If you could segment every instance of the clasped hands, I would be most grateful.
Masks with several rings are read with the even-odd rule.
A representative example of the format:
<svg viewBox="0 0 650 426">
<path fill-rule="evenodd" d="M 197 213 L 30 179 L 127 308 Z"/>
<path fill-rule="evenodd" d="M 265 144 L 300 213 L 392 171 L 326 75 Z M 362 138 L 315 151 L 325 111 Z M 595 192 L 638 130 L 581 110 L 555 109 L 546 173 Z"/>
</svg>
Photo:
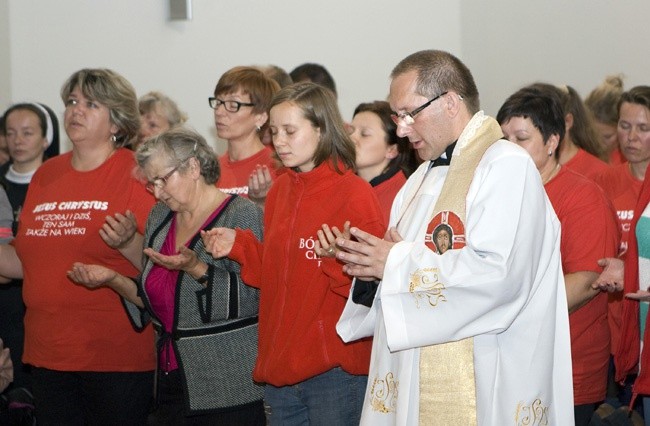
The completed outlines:
<svg viewBox="0 0 650 426">
<path fill-rule="evenodd" d="M 349 275 L 365 280 L 382 280 L 388 255 L 395 243 L 403 240 L 395 228 L 389 228 L 383 239 L 379 238 L 356 227 L 350 227 L 350 221 L 345 221 L 342 231 L 335 226 L 331 227 L 324 223 L 317 232 L 318 240 L 315 248 L 316 254 L 322 257 L 333 257 L 344 263 L 343 271 Z"/>
</svg>

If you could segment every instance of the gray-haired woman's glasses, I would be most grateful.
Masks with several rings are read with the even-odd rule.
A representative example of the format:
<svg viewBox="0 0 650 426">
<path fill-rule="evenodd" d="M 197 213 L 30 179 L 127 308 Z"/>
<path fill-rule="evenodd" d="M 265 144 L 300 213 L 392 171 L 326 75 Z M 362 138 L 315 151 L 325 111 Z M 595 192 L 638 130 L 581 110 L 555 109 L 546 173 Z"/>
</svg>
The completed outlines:
<svg viewBox="0 0 650 426">
<path fill-rule="evenodd" d="M 155 178 L 151 181 L 146 182 L 145 185 L 146 190 L 153 194 L 156 188 L 163 189 L 166 185 L 169 178 L 179 169 L 180 165 L 175 167 L 169 172 L 165 176 Z"/>
</svg>

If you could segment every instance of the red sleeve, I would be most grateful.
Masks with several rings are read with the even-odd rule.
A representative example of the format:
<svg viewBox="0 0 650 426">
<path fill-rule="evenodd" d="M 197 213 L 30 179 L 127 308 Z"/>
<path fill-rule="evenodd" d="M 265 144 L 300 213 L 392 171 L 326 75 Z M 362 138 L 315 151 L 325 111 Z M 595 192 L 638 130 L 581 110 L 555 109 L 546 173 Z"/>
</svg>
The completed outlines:
<svg viewBox="0 0 650 426">
<path fill-rule="evenodd" d="M 549 191 L 549 198 L 556 198 L 553 204 L 561 224 L 561 242 L 562 266 L 565 274 L 583 271 L 589 271 L 600 273 L 602 269 L 598 266 L 597 261 L 603 257 L 616 257 L 620 236 L 615 213 L 611 205 L 602 192 L 597 186 L 589 182 L 589 184 L 571 186 L 571 190 L 566 191 L 566 195 L 558 200 L 553 193 Z"/>
<path fill-rule="evenodd" d="M 375 194 L 368 185 L 368 189 L 362 192 L 366 195 L 352 199 L 349 205 L 349 210 L 341 215 L 349 214 L 347 217 L 342 217 L 342 224 L 330 224 L 330 226 L 335 225 L 341 229 L 345 220 L 350 220 L 351 225 L 380 238 L 383 238 L 386 228 L 380 206 Z M 323 258 L 321 268 L 323 272 L 330 280 L 330 287 L 333 292 L 347 299 L 349 296 L 352 277 L 343 272 L 343 263 L 334 258 Z"/>
<path fill-rule="evenodd" d="M 263 245 L 256 237 L 251 230 L 236 228 L 236 233 L 235 242 L 228 257 L 241 265 L 241 275 L 242 279 L 246 284 L 256 288 L 261 288 L 262 282 L 262 259 Z"/>
</svg>

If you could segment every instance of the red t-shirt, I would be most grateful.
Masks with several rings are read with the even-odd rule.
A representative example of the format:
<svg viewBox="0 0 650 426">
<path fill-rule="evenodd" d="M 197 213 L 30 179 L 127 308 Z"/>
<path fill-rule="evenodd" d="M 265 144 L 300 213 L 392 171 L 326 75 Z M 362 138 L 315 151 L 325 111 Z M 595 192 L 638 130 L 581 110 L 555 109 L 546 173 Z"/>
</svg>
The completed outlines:
<svg viewBox="0 0 650 426">
<path fill-rule="evenodd" d="M 546 191 L 561 224 L 561 245 L 562 265 L 564 274 L 586 271 L 602 272 L 597 262 L 600 258 L 615 256 L 619 242 L 618 227 L 612 207 L 600 188 L 592 181 L 562 166 L 558 175 L 544 186 Z M 573 366 L 574 400 L 575 405 L 597 402 L 605 398 L 607 373 L 610 350 L 609 346 L 610 340 L 607 318 L 607 293 L 601 293 L 569 315 Z"/>
<path fill-rule="evenodd" d="M 140 333 L 136 332 L 130 322 L 118 295 L 108 287 L 90 290 L 69 280 L 66 274 L 75 262 L 104 265 L 126 276 L 136 277 L 138 273 L 131 263 L 116 250 L 109 247 L 100 237 L 99 230 L 105 222 L 105 216 L 130 210 L 134 212 L 141 233 L 154 199 L 133 176 L 132 172 L 136 166 L 132 150 L 119 149 L 98 168 L 87 172 L 76 171 L 71 166 L 72 153 L 60 155 L 44 163 L 33 176 L 22 211 L 17 235 L 14 243 L 24 271 L 23 297 L 26 305 L 24 362 L 40 367 L 62 371 L 147 371 L 155 368 L 154 336 L 150 326 Z"/>
<path fill-rule="evenodd" d="M 621 239 L 618 257 L 625 261 L 627 251 L 630 226 L 633 219 L 635 206 L 644 181 L 636 179 L 632 174 L 628 163 L 623 163 L 611 167 L 595 179 L 616 210 L 621 235 Z M 611 354 L 615 353 L 619 343 L 622 318 L 622 306 L 623 292 L 617 292 L 608 294 L 609 304 L 608 319 L 611 337 Z"/>
<path fill-rule="evenodd" d="M 576 155 L 563 165 L 578 173 L 591 179 L 593 179 L 598 175 L 604 172 L 609 168 L 608 164 L 582 149 L 579 149 Z"/>
<path fill-rule="evenodd" d="M 273 157 L 273 150 L 266 145 L 262 150 L 252 156 L 242 160 L 236 161 L 231 161 L 227 152 L 219 157 L 220 171 L 220 177 L 216 184 L 216 186 L 226 193 L 233 194 L 237 194 L 248 198 L 248 184 L 249 178 L 255 169 L 257 165 L 267 165 L 273 179 L 275 178 L 278 166 L 277 162 Z"/>
<path fill-rule="evenodd" d="M 609 164 L 613 166 L 624 163 L 627 161 L 623 155 L 622 154 L 619 148 L 615 148 L 610 155 L 609 160 Z"/>
<path fill-rule="evenodd" d="M 644 180 L 639 180 L 634 177 L 631 172 L 628 163 L 623 163 L 609 168 L 603 173 L 597 176 L 594 180 L 603 190 L 606 196 L 611 202 L 617 213 L 621 231 L 621 243 L 619 256 L 623 257 L 627 249 L 627 244 L 630 227 L 639 193 Z"/>
</svg>

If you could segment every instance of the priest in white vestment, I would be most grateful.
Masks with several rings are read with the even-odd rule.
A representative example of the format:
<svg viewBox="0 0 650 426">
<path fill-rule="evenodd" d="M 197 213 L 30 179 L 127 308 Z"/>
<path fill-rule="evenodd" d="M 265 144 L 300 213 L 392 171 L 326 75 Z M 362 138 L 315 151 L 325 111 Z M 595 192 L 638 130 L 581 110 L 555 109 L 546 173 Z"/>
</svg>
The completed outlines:
<svg viewBox="0 0 650 426">
<path fill-rule="evenodd" d="M 478 94 L 470 71 L 454 56 L 442 51 L 422 51 L 405 58 L 391 74 L 390 102 L 400 136 L 407 136 L 424 162 L 408 180 L 393 202 L 389 231 L 383 241 L 352 227 L 352 238 L 338 237 L 335 255 L 346 264 L 344 270 L 357 278 L 336 330 L 346 342 L 374 335 L 370 370 L 361 425 L 573 425 L 573 401 L 568 312 L 559 252 L 560 227 L 530 156 L 522 148 L 503 140 L 497 122 L 479 111 Z M 449 239 L 450 248 L 441 251 L 437 238 Z M 322 253 L 332 253 L 334 249 L 323 242 Z"/>
</svg>

